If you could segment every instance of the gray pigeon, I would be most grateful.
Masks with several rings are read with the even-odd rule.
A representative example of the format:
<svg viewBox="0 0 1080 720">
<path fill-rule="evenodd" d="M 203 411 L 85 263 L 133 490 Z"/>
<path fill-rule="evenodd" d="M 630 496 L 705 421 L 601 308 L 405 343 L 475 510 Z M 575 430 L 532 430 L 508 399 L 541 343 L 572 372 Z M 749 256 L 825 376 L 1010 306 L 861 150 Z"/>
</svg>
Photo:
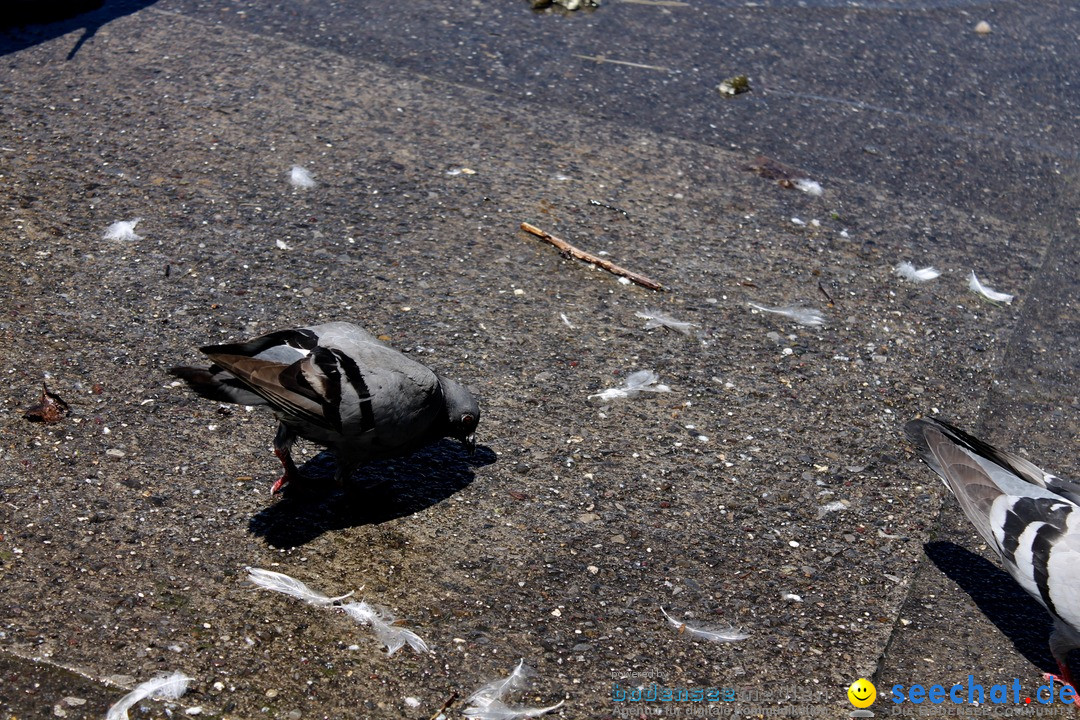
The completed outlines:
<svg viewBox="0 0 1080 720">
<path fill-rule="evenodd" d="M 1080 484 L 1048 473 L 1015 454 L 1000 450 L 940 420 L 928 418 L 909 422 L 905 429 L 929 466 L 940 475 L 958 500 L 963 512 L 990 546 L 995 550 L 1009 574 L 1050 613 L 1054 621 L 1054 630 L 1050 639 L 1050 647 L 1062 676 L 1046 676 L 1073 686 L 1069 665 L 1069 654 L 1080 647 Z"/>
<path fill-rule="evenodd" d="M 208 368 L 173 367 L 169 373 L 184 380 L 198 395 L 221 402 L 269 406 L 280 422 L 273 447 L 285 470 L 271 488 L 272 495 L 300 476 L 289 451 L 298 436 L 332 449 L 337 457 L 336 481 L 341 486 L 363 462 L 404 455 L 447 436 L 459 439 L 471 452 L 475 446 L 474 433 L 480 417 L 477 400 L 463 385 L 440 376 L 385 344 L 360 327 L 343 321 L 316 326 L 273 332 L 243 343 L 206 346 L 199 349 L 214 363 Z"/>
</svg>

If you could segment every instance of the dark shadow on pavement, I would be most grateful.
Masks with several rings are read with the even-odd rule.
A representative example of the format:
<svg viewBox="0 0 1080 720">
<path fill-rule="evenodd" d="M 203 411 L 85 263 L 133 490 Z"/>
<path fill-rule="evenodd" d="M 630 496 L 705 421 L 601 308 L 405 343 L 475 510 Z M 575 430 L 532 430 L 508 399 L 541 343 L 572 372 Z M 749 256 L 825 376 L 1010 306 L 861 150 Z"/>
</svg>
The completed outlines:
<svg viewBox="0 0 1080 720">
<path fill-rule="evenodd" d="M 6 55 L 81 29 L 83 33 L 72 47 L 66 59 L 71 60 L 86 41 L 91 39 L 101 27 L 119 17 L 134 13 L 158 1 L 155 0 L 60 0 L 53 2 L 42 0 L 4 0 L 5 9 L 0 14 L 0 55 Z"/>
<path fill-rule="evenodd" d="M 1057 667 L 1048 648 L 1049 636 L 1053 629 L 1053 620 L 1042 606 L 1022 589 L 1016 581 L 997 565 L 953 543 L 940 541 L 926 544 L 924 548 L 927 555 L 936 566 L 963 589 L 975 602 L 979 609 L 1012 643 L 1016 650 L 1031 663 L 1047 672 L 1057 672 Z"/>
<path fill-rule="evenodd" d="M 296 481 L 285 488 L 282 499 L 256 514 L 249 522 L 249 531 L 277 548 L 293 548 L 313 540 L 324 532 L 363 525 L 377 524 L 412 514 L 441 502 L 469 485 L 475 478 L 474 468 L 494 463 L 498 457 L 489 447 L 479 445 L 473 454 L 468 454 L 456 440 L 443 440 L 404 458 L 372 463 L 356 471 L 344 491 L 339 489 L 333 483 L 334 461 L 333 454 L 325 451 L 300 467 L 305 483 Z"/>
</svg>

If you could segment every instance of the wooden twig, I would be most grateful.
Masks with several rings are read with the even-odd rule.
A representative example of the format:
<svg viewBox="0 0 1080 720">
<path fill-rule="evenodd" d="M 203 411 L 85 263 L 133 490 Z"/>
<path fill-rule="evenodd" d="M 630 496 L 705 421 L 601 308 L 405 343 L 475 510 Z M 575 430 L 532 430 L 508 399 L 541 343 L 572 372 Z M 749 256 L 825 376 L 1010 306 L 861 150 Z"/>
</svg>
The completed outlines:
<svg viewBox="0 0 1080 720">
<path fill-rule="evenodd" d="M 598 266 L 612 273 L 626 278 L 635 283 L 654 290 L 663 291 L 666 290 L 661 284 L 645 276 L 626 269 L 610 261 L 580 249 L 528 223 L 523 222 L 520 226 L 522 230 L 541 238 L 557 248 L 564 254 Z"/>
<path fill-rule="evenodd" d="M 832 306 L 836 305 L 834 298 L 828 292 L 823 285 L 823 284 L 820 280 L 818 283 L 818 289 L 824 296 L 828 301 L 829 305 Z"/>
<path fill-rule="evenodd" d="M 453 692 L 443 704 L 440 709 L 435 712 L 431 717 L 430 720 L 435 720 L 444 713 L 457 698 L 459 693 Z"/>
</svg>

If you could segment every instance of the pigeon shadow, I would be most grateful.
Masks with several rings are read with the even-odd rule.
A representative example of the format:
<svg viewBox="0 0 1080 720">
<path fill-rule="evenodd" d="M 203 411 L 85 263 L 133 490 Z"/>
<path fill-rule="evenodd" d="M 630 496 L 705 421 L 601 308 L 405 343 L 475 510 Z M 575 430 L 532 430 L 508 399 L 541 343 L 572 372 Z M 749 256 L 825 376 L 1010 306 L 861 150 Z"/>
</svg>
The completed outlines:
<svg viewBox="0 0 1080 720">
<path fill-rule="evenodd" d="M 1035 600 L 1007 573 L 986 559 L 950 542 L 937 541 L 924 544 L 924 550 L 933 563 L 972 598 L 981 612 L 1009 639 L 1016 650 L 1033 665 L 1047 672 L 1059 672 L 1048 647 L 1048 638 L 1053 629 L 1053 621 L 1046 610 Z"/>
<path fill-rule="evenodd" d="M 82 33 L 65 58 L 70 61 L 82 46 L 96 34 L 99 29 L 113 20 L 140 11 L 158 0 L 58 0 L 47 2 L 40 0 L 4 0 L 4 10 L 0 15 L 0 56 L 19 51 L 81 29 Z"/>
<path fill-rule="evenodd" d="M 300 467 L 305 482 L 295 482 L 286 487 L 281 500 L 256 514 L 249 522 L 249 531 L 277 548 L 292 548 L 305 544 L 325 532 L 356 526 L 377 524 L 412 514 L 443 501 L 469 485 L 476 477 L 473 469 L 494 463 L 498 456 L 487 446 L 478 446 L 473 454 L 466 453 L 457 441 L 443 440 L 403 458 L 370 463 L 356 472 L 342 490 L 333 481 L 335 465 L 333 453 L 323 452 Z"/>
</svg>

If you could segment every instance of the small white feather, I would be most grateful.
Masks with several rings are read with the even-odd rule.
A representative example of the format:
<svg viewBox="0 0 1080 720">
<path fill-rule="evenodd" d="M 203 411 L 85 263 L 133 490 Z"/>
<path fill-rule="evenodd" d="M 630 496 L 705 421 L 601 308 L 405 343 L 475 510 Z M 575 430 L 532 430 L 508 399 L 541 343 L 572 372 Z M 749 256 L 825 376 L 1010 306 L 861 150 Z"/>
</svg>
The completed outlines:
<svg viewBox="0 0 1080 720">
<path fill-rule="evenodd" d="M 421 654 L 429 652 L 429 646 L 415 633 L 403 627 L 394 625 L 396 618 L 389 610 L 362 601 L 351 602 L 341 606 L 343 610 L 360 623 L 370 626 L 375 633 L 380 642 L 386 646 L 388 655 L 392 655 L 407 643 L 416 652 Z"/>
<path fill-rule="evenodd" d="M 575 329 L 575 326 L 571 322 L 565 313 L 560 313 L 560 317 L 562 321 L 567 327 L 571 329 Z"/>
<path fill-rule="evenodd" d="M 497 700 L 501 700 L 507 693 L 524 688 L 526 679 L 531 673 L 531 669 L 525 666 L 522 658 L 509 676 L 492 681 L 480 687 L 466 699 L 466 703 L 486 706 Z"/>
<path fill-rule="evenodd" d="M 849 507 L 840 501 L 834 501 L 821 506 L 817 509 L 817 518 L 820 519 L 831 512 L 842 511 Z"/>
<path fill-rule="evenodd" d="M 994 302 L 1009 303 L 1014 299 L 1013 295 L 996 291 L 983 284 L 977 277 L 973 271 L 971 271 L 968 284 L 970 290 L 977 293 Z"/>
<path fill-rule="evenodd" d="M 135 228 L 142 218 L 134 218 L 133 220 L 127 221 L 117 221 L 107 227 L 102 237 L 107 240 L 128 241 L 142 240 L 142 236 L 135 233 Z"/>
<path fill-rule="evenodd" d="M 659 378 L 653 370 L 640 370 L 627 377 L 622 386 L 615 388 L 610 388 L 596 394 L 590 395 L 588 399 L 597 398 L 607 400 L 632 397 L 641 392 L 670 392 L 672 388 L 663 384 L 656 384 Z"/>
<path fill-rule="evenodd" d="M 303 167 L 295 164 L 291 169 L 289 178 L 292 186 L 299 189 L 309 189 L 314 188 L 317 184 L 310 171 Z"/>
<path fill-rule="evenodd" d="M 776 314 L 789 318 L 799 324 L 812 327 L 818 327 L 824 325 L 826 321 L 824 315 L 816 310 L 797 306 L 771 307 L 762 306 L 752 302 L 748 304 L 755 309 L 764 312 Z"/>
<path fill-rule="evenodd" d="M 645 329 L 652 329 L 658 327 L 665 327 L 687 335 L 691 335 L 691 328 L 697 324 L 686 321 L 681 321 L 658 311 L 647 309 L 635 313 L 636 316 L 647 320 L 645 325 Z"/>
<path fill-rule="evenodd" d="M 898 264 L 894 269 L 895 273 L 907 280 L 918 283 L 929 281 L 938 278 L 941 273 L 933 267 L 928 267 L 916 269 L 912 263 L 905 261 Z"/>
<path fill-rule="evenodd" d="M 338 597 L 332 598 L 311 589 L 302 582 L 282 573 L 255 568 L 250 566 L 246 568 L 249 573 L 248 579 L 253 583 L 264 588 L 295 597 L 317 606 L 327 606 L 351 596 L 352 592 Z"/>
<path fill-rule="evenodd" d="M 733 642 L 747 639 L 750 635 L 733 627 L 724 629 L 702 626 L 692 626 L 669 615 L 662 606 L 661 611 L 670 624 L 677 629 L 680 634 L 685 633 L 689 635 L 713 642 Z"/>
<path fill-rule="evenodd" d="M 818 182 L 808 178 L 796 178 L 793 182 L 796 188 L 810 195 L 817 197 L 823 195 L 823 188 Z"/>
<path fill-rule="evenodd" d="M 172 700 L 178 699 L 184 694 L 190 681 L 189 677 L 180 672 L 157 676 L 140 684 L 109 708 L 104 720 L 128 720 L 128 709 L 149 696 Z"/>
<path fill-rule="evenodd" d="M 541 716 L 562 706 L 563 701 L 548 707 L 514 707 L 507 705 L 504 696 L 511 692 L 524 689 L 527 677 L 531 674 L 531 670 L 524 665 L 523 658 L 508 677 L 495 680 L 482 686 L 467 698 L 466 702 L 469 706 L 464 711 L 465 716 L 473 720 L 514 720 Z"/>
</svg>

